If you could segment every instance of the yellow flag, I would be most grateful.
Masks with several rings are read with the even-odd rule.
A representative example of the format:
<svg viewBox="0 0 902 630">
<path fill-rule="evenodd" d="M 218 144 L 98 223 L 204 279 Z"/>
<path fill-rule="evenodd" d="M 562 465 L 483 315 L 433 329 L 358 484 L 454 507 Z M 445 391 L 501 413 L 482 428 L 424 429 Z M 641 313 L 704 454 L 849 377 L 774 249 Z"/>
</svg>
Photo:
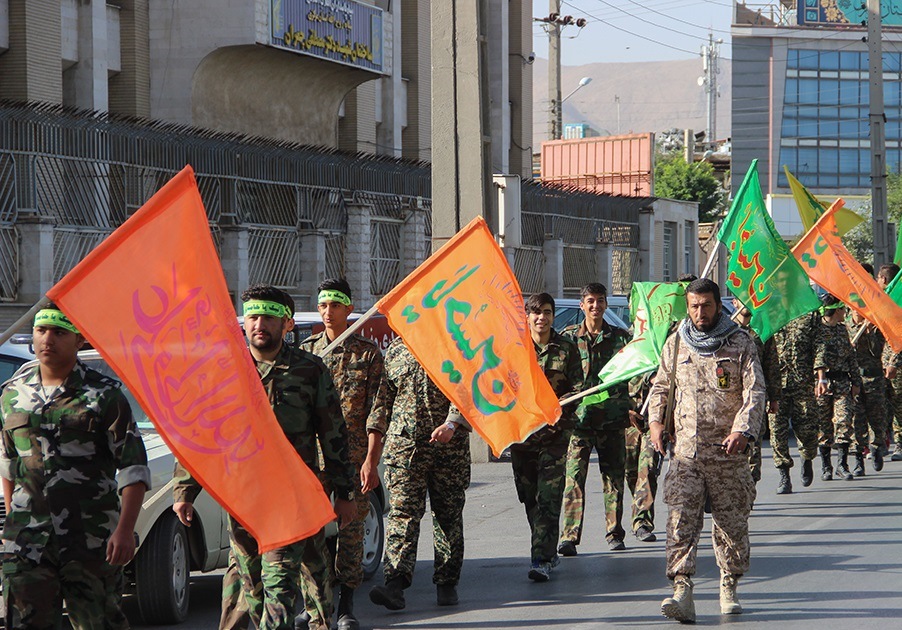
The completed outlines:
<svg viewBox="0 0 902 630">
<path fill-rule="evenodd" d="M 784 170 L 806 232 L 810 230 L 827 209 L 828 206 L 812 195 L 789 171 L 788 167 L 784 165 Z M 841 237 L 863 222 L 863 218 L 852 210 L 842 207 L 835 215 L 835 222 Z"/>
</svg>

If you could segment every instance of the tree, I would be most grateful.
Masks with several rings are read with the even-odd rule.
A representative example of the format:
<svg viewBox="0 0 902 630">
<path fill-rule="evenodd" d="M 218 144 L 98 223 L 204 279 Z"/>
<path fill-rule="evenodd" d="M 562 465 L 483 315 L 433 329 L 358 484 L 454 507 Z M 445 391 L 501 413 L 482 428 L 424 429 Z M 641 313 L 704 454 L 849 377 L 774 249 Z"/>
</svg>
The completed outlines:
<svg viewBox="0 0 902 630">
<path fill-rule="evenodd" d="M 856 211 L 866 219 L 858 226 L 843 237 L 844 246 L 861 262 L 873 263 L 874 245 L 871 204 L 870 199 Z M 902 226 L 902 174 L 889 172 L 887 176 L 887 208 L 888 220 L 896 225 L 897 235 Z M 890 248 L 894 247 L 896 243 L 890 243 Z"/>
<path fill-rule="evenodd" d="M 655 169 L 655 196 L 687 201 L 697 201 L 699 205 L 699 222 L 710 222 L 721 216 L 725 208 L 726 194 L 715 176 L 712 164 L 704 162 L 687 163 L 679 152 L 659 157 Z"/>
</svg>

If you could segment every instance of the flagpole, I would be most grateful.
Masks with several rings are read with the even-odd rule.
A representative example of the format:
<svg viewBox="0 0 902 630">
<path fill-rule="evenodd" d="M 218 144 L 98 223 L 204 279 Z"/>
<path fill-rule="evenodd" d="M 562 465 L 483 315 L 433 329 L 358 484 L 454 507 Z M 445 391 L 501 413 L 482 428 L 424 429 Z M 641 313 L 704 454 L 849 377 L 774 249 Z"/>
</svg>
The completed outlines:
<svg viewBox="0 0 902 630">
<path fill-rule="evenodd" d="M 597 392 L 609 386 L 605 382 L 598 385 L 573 395 L 559 401 L 562 407 L 573 402 L 581 399 L 589 395 Z"/>
<path fill-rule="evenodd" d="M 863 335 L 868 327 L 871 325 L 869 322 L 865 321 L 854 337 L 851 341 L 851 344 L 854 348 L 857 344 L 857 343 Z"/>
<path fill-rule="evenodd" d="M 322 356 L 326 355 L 332 351 L 346 339 L 356 332 L 366 321 L 378 312 L 378 302 L 359 318 L 349 325 L 347 329 L 328 345 L 324 350 Z"/>
<path fill-rule="evenodd" d="M 27 323 L 32 321 L 37 313 L 51 302 L 45 295 L 39 301 L 17 320 L 4 332 L 0 336 L 0 344 L 4 343 L 8 340 L 20 329 Z"/>
<path fill-rule="evenodd" d="M 702 273 L 701 278 L 707 278 L 710 273 L 714 263 L 717 257 L 721 244 L 719 240 L 715 239 L 715 244 L 709 257 L 707 261 L 704 269 Z"/>
</svg>

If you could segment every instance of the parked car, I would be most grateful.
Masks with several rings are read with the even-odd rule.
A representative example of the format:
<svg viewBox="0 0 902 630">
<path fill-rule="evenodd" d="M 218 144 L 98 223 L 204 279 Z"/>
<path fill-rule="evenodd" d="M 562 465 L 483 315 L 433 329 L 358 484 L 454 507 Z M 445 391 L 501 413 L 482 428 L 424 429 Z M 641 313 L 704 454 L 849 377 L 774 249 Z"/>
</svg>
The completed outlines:
<svg viewBox="0 0 902 630">
<path fill-rule="evenodd" d="M 16 335 L 16 338 L 7 341 L 0 345 L 0 383 L 4 382 L 13 376 L 16 371 L 25 363 L 35 359 L 34 353 L 30 345 L 30 334 L 26 337 Z"/>
<path fill-rule="evenodd" d="M 559 331 L 569 325 L 581 323 L 584 319 L 584 315 L 579 305 L 581 300 L 572 298 L 555 299 L 555 310 L 554 329 Z M 609 306 L 605 311 L 603 318 L 609 325 L 629 329 L 629 324 L 617 314 L 617 309 L 624 305 L 619 304 L 620 300 L 626 301 L 625 296 L 610 296 L 608 299 Z M 625 304 L 627 317 L 629 312 L 628 304 Z M 616 307 L 612 305 L 612 299 L 616 303 Z"/>
</svg>

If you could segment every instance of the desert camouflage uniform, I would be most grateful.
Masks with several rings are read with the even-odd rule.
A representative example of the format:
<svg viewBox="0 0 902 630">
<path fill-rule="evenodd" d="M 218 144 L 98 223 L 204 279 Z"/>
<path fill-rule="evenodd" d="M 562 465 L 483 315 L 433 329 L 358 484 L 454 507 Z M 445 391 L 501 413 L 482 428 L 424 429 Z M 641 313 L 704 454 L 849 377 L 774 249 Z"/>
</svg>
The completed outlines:
<svg viewBox="0 0 902 630">
<path fill-rule="evenodd" d="M 309 468 L 318 470 L 317 449 L 322 453 L 324 473 L 338 496 L 348 496 L 358 483 L 348 457 L 347 434 L 337 394 L 327 368 L 319 357 L 284 344 L 274 363 L 257 362 L 257 369 L 277 420 L 289 441 Z M 229 516 L 230 552 L 236 562 L 249 615 L 256 626 L 262 628 L 293 628 L 298 575 L 307 586 L 311 600 L 317 603 L 317 613 L 309 622 L 311 628 L 329 628 L 332 615 L 332 572 L 322 531 L 304 540 L 260 554 L 255 540 L 233 517 Z M 197 484 L 177 462 L 173 500 L 192 502 L 199 491 Z M 239 605 L 231 598 L 234 591 L 233 579 L 228 573 L 224 576 L 222 621 L 237 623 L 241 613 Z"/>
<path fill-rule="evenodd" d="M 6 628 L 60 628 L 64 599 L 72 628 L 129 628 L 121 607 L 123 568 L 106 563 L 107 544 L 119 521 L 120 507 L 118 489 L 140 482 L 150 489 L 150 476 L 145 448 L 119 383 L 77 362 L 63 384 L 45 398 L 38 365 L 4 384 L 0 398 L 3 452 L 0 456 L 0 476 L 16 484 L 2 536 L 6 543 L 3 565 L 3 593 L 7 602 Z"/>
<path fill-rule="evenodd" d="M 383 369 L 383 357 L 375 342 L 359 335 L 352 335 L 327 355 L 323 356 L 323 352 L 330 343 L 325 333 L 318 333 L 301 342 L 302 348 L 321 357 L 330 371 L 341 402 L 342 412 L 348 433 L 349 457 L 359 480 L 360 469 L 366 458 L 368 450 L 367 423 L 382 379 Z M 369 496 L 357 491 L 355 498 L 357 517 L 338 532 L 334 567 L 336 583 L 355 589 L 363 582 L 363 556 L 364 522 L 369 512 Z M 305 605 L 309 613 L 314 603 L 307 600 L 305 589 Z M 327 478 L 321 478 L 326 490 L 331 490 Z"/>
<path fill-rule="evenodd" d="M 816 399 L 819 422 L 819 445 L 825 447 L 850 445 L 854 439 L 853 419 L 854 415 L 854 402 L 851 390 L 853 386 L 861 387 L 861 379 L 855 351 L 851 346 L 848 329 L 843 322 L 833 326 L 821 325 L 818 329 L 815 341 L 814 370 L 827 369 L 826 378 L 830 381 L 828 394 Z"/>
<path fill-rule="evenodd" d="M 748 518 L 756 493 L 746 454 L 728 455 L 720 445 L 732 432 L 748 432 L 757 438 L 763 419 L 766 395 L 761 365 L 754 342 L 748 334 L 740 330 L 730 336 L 712 356 L 696 353 L 681 339 L 676 374 L 674 425 L 676 441 L 664 485 L 664 500 L 669 509 L 667 528 L 667 575 L 671 580 L 677 575 L 693 575 L 696 570 L 696 554 L 702 528 L 706 497 L 710 499 L 712 515 L 712 537 L 717 564 L 725 572 L 740 576 L 748 571 L 750 556 L 748 530 Z M 675 337 L 671 335 L 664 347 L 661 365 L 655 377 L 650 395 L 649 419 L 662 418 L 668 395 Z"/>
<path fill-rule="evenodd" d="M 868 329 L 858 340 L 855 348 L 862 384 L 862 388 L 855 405 L 854 428 L 856 443 L 856 453 L 861 453 L 871 444 L 875 447 L 886 447 L 886 423 L 887 413 L 885 377 L 881 358 L 885 345 L 885 339 L 880 331 L 870 324 Z M 849 335 L 853 338 L 857 335 L 862 325 L 869 325 L 865 322 L 857 325 L 849 322 Z"/>
<path fill-rule="evenodd" d="M 782 398 L 778 413 L 770 415 L 770 438 L 775 468 L 792 467 L 794 463 L 789 451 L 789 439 L 791 431 L 795 434 L 802 460 L 813 460 L 818 452 L 818 418 L 814 400 L 814 382 L 813 359 L 815 332 L 821 326 L 819 314 L 815 312 L 803 315 L 793 320 L 774 335 L 782 377 Z"/>
<path fill-rule="evenodd" d="M 367 428 L 385 434 L 383 457 L 385 468 L 385 483 L 390 494 L 390 508 L 386 530 L 384 565 L 384 581 L 399 580 L 405 589 L 410 585 L 415 567 L 420 525 L 425 509 L 428 494 L 433 522 L 434 566 L 433 583 L 443 585 L 458 585 L 464 557 L 463 516 L 465 492 L 470 482 L 469 433 L 459 427 L 448 444 L 430 443 L 431 432 L 448 419 L 450 403 L 410 352 L 401 338 L 395 338 L 386 351 L 384 376 L 373 415 L 375 419 Z"/>
<path fill-rule="evenodd" d="M 887 408 L 887 429 L 891 427 L 893 442 L 897 445 L 902 445 L 902 352 L 894 353 L 888 342 L 884 348 L 882 358 L 884 368 L 896 367 L 897 371 L 894 379 L 886 379 L 885 384 L 888 403 Z"/>
<path fill-rule="evenodd" d="M 562 540 L 580 544 L 584 517 L 585 490 L 590 457 L 593 448 L 597 451 L 603 486 L 605 506 L 606 536 L 607 541 L 624 539 L 624 530 L 621 524 L 623 509 L 626 448 L 624 430 L 629 421 L 628 412 L 631 406 L 627 385 L 623 384 L 608 388 L 609 398 L 602 403 L 588 407 L 580 407 L 577 413 L 577 423 L 568 447 L 566 484 L 564 492 Z M 628 333 L 623 329 L 612 327 L 605 321 L 598 336 L 587 333 L 584 323 L 567 327 L 560 333 L 574 342 L 579 350 L 583 369 L 585 390 L 599 384 L 598 372 L 629 340 Z"/>
<path fill-rule="evenodd" d="M 547 426 L 530 435 L 524 442 L 511 446 L 511 459 L 518 499 L 524 504 L 531 533 L 531 562 L 538 563 L 551 561 L 556 554 L 568 444 L 575 420 L 572 409 L 568 407 L 554 426 Z M 547 345 L 541 346 L 534 343 L 539 364 L 558 398 L 581 391 L 583 376 L 582 367 L 577 347 L 570 341 L 553 331 Z"/>
<path fill-rule="evenodd" d="M 625 431 L 626 456 L 625 465 L 625 479 L 632 496 L 632 529 L 634 533 L 642 526 L 650 531 L 654 531 L 654 503 L 657 491 L 657 473 L 655 469 L 655 452 L 648 435 L 648 427 L 646 423 L 642 428 L 627 427 Z M 634 377 L 629 383 L 629 394 L 636 408 L 640 409 L 648 393 L 654 372 Z"/>
<path fill-rule="evenodd" d="M 763 343 L 757 333 L 744 325 L 742 329 L 749 333 L 755 343 L 762 368 L 768 403 L 772 401 L 780 402 L 782 396 L 780 367 L 776 344 L 773 337 Z M 750 444 L 749 453 L 749 463 L 753 479 L 756 483 L 761 480 L 762 460 L 762 439 Z"/>
</svg>

